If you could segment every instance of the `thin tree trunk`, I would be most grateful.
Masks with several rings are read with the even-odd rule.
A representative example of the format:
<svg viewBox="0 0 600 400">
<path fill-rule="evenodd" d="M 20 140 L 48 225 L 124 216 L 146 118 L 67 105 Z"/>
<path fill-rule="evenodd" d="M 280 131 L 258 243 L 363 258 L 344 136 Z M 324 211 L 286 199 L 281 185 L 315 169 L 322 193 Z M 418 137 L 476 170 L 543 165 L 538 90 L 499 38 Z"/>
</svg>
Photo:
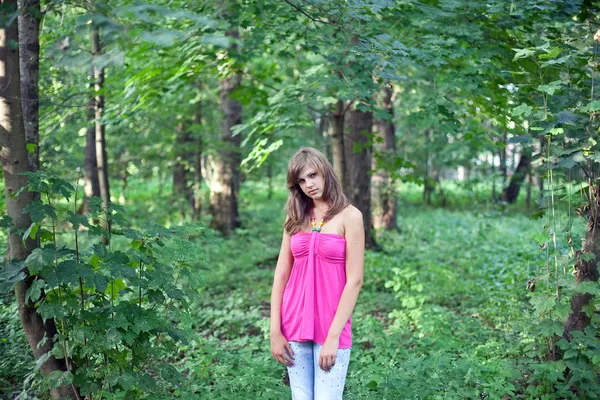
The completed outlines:
<svg viewBox="0 0 600 400">
<path fill-rule="evenodd" d="M 39 122 L 38 115 L 39 103 L 38 92 L 39 70 L 39 28 L 41 16 L 40 4 L 39 0 L 18 0 L 20 12 L 19 21 L 19 40 L 21 91 L 21 101 L 23 114 L 25 133 L 28 145 L 32 145 L 32 149 L 28 150 L 28 158 L 31 171 L 38 171 L 40 167 L 39 162 Z M 39 193 L 33 193 L 34 199 L 39 199 Z"/>
<path fill-rule="evenodd" d="M 192 136 L 192 132 L 180 121 L 177 128 L 176 146 L 175 153 L 176 159 L 173 171 L 173 188 L 175 196 L 183 196 L 185 200 L 185 205 L 181 210 L 182 217 L 185 217 L 189 211 L 193 220 L 195 212 L 194 187 L 193 165 L 196 159 L 195 154 L 196 152 L 194 140 Z"/>
<path fill-rule="evenodd" d="M 350 202 L 362 212 L 365 231 L 365 242 L 367 248 L 373 248 L 377 246 L 372 231 L 371 200 L 371 186 L 370 171 L 372 163 L 371 154 L 370 135 L 372 131 L 373 119 L 372 113 L 354 109 L 347 112 L 347 124 L 349 128 L 344 140 L 345 147 L 346 167 L 346 175 L 349 187 L 346 193 Z M 361 149 L 358 153 L 354 151 L 355 146 Z"/>
<path fill-rule="evenodd" d="M 506 187 L 507 175 L 507 133 L 506 129 L 503 133 L 502 140 L 503 146 L 499 153 L 500 161 L 500 167 L 502 175 L 502 187 Z"/>
<path fill-rule="evenodd" d="M 203 141 L 201 133 L 202 119 L 202 105 L 199 101 L 194 120 L 195 124 L 194 132 L 196 132 L 196 151 L 194 159 L 194 177 L 193 210 L 193 221 L 199 221 L 202 210 L 201 191 L 203 178 L 201 165 L 203 153 Z M 201 83 L 198 81 L 197 86 L 200 91 L 201 88 Z"/>
<path fill-rule="evenodd" d="M 331 130 L 333 166 L 342 186 L 344 193 L 346 193 L 348 189 L 348 185 L 346 177 L 346 164 L 344 140 L 344 104 L 342 100 L 338 100 L 334 110 L 331 114 L 330 128 Z"/>
<path fill-rule="evenodd" d="M 324 153 L 328 160 L 333 160 L 332 148 L 331 137 L 331 133 L 328 128 L 329 128 L 328 118 L 323 115 L 319 117 L 318 132 L 318 136 L 323 139 L 324 143 Z"/>
<path fill-rule="evenodd" d="M 18 26 L 16 18 L 8 27 L 0 27 L 0 97 L 0 158 L 2 162 L 5 187 L 6 214 L 12 218 L 13 226 L 9 231 L 8 242 L 8 258 L 24 261 L 36 246 L 36 241 L 28 238 L 24 243 L 19 234 L 31 225 L 32 221 L 29 213 L 23 213 L 23 209 L 33 201 L 32 195 L 26 188 L 17 196 L 12 196 L 28 184 L 27 177 L 22 172 L 31 171 L 26 144 L 27 142 L 21 105 L 21 97 L 18 47 L 9 46 L 8 43 L 18 43 Z M 53 319 L 49 319 L 44 322 L 32 302 L 26 299 L 26 294 L 34 279 L 28 276 L 16 284 L 15 291 L 21 323 L 36 360 L 52 351 L 56 330 Z M 41 367 L 42 374 L 46 376 L 55 371 L 66 371 L 65 360 L 58 360 L 51 356 Z M 10 14 L 17 10 L 17 1 L 0 0 L 0 19 L 7 21 Z M 61 386 L 50 390 L 54 399 L 65 398 L 76 399 L 76 394 L 73 387 Z M 23 271 L 28 274 L 27 269 Z M 45 339 L 44 343 L 40 344 Z"/>
<path fill-rule="evenodd" d="M 433 176 L 434 174 L 435 181 L 437 186 L 439 190 L 439 194 L 441 199 L 441 204 L 444 208 L 447 204 L 447 200 L 445 196 L 441 182 L 439 170 L 435 170 Z"/>
<path fill-rule="evenodd" d="M 495 162 L 494 158 L 494 154 L 492 151 L 491 156 L 491 164 L 490 162 L 491 168 L 492 188 L 492 201 L 495 202 L 497 201 L 496 189 Z"/>
<path fill-rule="evenodd" d="M 236 71 L 230 71 L 229 75 L 221 81 L 221 106 L 224 116 L 221 126 L 221 146 L 218 157 L 216 157 L 211 186 L 211 212 L 213 216 L 212 227 L 225 235 L 229 235 L 239 226 L 238 203 L 240 180 L 240 169 L 241 156 L 240 151 L 241 139 L 240 135 L 233 135 L 232 127 L 242 122 L 242 105 L 230 95 L 241 85 L 241 75 Z M 228 31 L 227 35 L 239 39 L 239 34 L 237 29 Z M 230 52 L 238 52 L 237 46 L 230 47 Z"/>
<path fill-rule="evenodd" d="M 397 203 L 395 186 L 395 182 L 387 168 L 394 163 L 386 163 L 389 165 L 380 166 L 374 165 L 373 168 L 376 172 L 372 176 L 373 223 L 376 230 L 382 228 L 389 231 L 397 229 Z M 383 108 L 386 112 L 386 116 L 378 121 L 374 124 L 374 129 L 376 133 L 376 137 L 380 138 L 375 145 L 378 156 L 393 160 L 396 156 L 396 152 L 395 127 L 393 123 L 393 115 L 392 92 L 386 85 L 382 91 Z"/>
<path fill-rule="evenodd" d="M 526 199 L 525 201 L 527 210 L 528 209 L 530 209 L 531 205 L 531 195 L 533 183 L 533 175 L 530 168 L 527 173 L 528 179 L 528 181 L 526 193 Z"/>
<path fill-rule="evenodd" d="M 84 165 L 84 192 L 86 197 L 100 197 L 100 188 L 97 165 L 96 154 L 96 138 L 95 125 L 94 121 L 95 117 L 95 97 L 93 93 L 95 89 L 94 68 L 92 67 L 91 71 L 90 96 L 88 100 L 88 121 L 89 125 L 87 129 L 86 136 L 85 156 Z M 89 203 L 87 200 L 83 202 L 83 210 L 84 214 L 88 214 L 90 211 L 88 207 Z"/>
<path fill-rule="evenodd" d="M 99 68 L 94 66 L 95 96 L 94 102 L 95 112 L 95 140 L 96 158 L 98 178 L 100 193 L 104 207 L 108 210 L 110 200 L 110 192 L 109 185 L 105 131 L 105 127 L 102 120 L 104 107 L 104 96 L 102 92 L 104 85 L 104 68 Z M 99 27 L 95 26 L 92 31 L 91 39 L 92 51 L 93 56 L 101 55 L 103 50 L 101 44 Z M 107 210 L 105 220 L 103 221 L 104 225 L 104 229 L 108 232 L 110 231 L 110 222 L 108 219 L 109 212 Z M 108 237 L 103 237 L 103 242 L 108 243 Z"/>
<path fill-rule="evenodd" d="M 501 199 L 511 204 L 515 202 L 518 196 L 521 187 L 529 170 L 531 162 L 531 149 L 526 148 L 521 151 L 521 156 L 517 167 L 511 179 L 509 184 L 503 191 Z"/>
<path fill-rule="evenodd" d="M 423 189 L 423 199 L 427 205 L 431 205 L 431 196 L 435 188 L 435 183 L 430 176 L 431 172 L 431 161 L 429 152 L 427 149 L 427 145 L 429 141 L 430 132 L 427 128 L 424 132 L 426 145 L 425 154 L 424 182 Z"/>
<path fill-rule="evenodd" d="M 577 284 L 584 282 L 597 282 L 599 278 L 599 274 L 597 263 L 600 258 L 600 190 L 595 179 L 588 179 L 588 186 L 590 202 L 589 203 L 590 207 L 587 215 L 588 223 L 588 227 L 584 239 L 581 252 L 578 252 L 577 259 L 575 266 Z M 592 317 L 584 311 L 584 307 L 590 303 L 594 297 L 592 293 L 580 293 L 574 295 L 571 300 L 571 310 L 564 324 L 564 337 L 570 341 L 573 331 L 582 331 L 589 325 Z M 579 256 L 583 253 L 593 253 L 596 258 L 585 260 Z M 594 174 L 589 167 L 588 172 L 593 178 Z"/>
</svg>

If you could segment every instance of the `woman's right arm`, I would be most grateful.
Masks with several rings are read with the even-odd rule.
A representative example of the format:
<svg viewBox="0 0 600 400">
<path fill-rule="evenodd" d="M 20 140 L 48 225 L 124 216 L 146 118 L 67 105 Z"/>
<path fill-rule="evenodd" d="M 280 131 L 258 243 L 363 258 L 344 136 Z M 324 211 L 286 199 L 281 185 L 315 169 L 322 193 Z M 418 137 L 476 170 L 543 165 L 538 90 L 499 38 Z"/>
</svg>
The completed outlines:
<svg viewBox="0 0 600 400">
<path fill-rule="evenodd" d="M 270 327 L 271 339 L 271 348 L 273 356 L 279 363 L 289 366 L 294 364 L 286 352 L 287 349 L 292 358 L 294 355 L 292 349 L 281 331 L 281 307 L 284 290 L 290 275 L 293 263 L 293 257 L 290 247 L 290 235 L 284 231 L 279 255 L 274 275 L 271 297 Z"/>
</svg>

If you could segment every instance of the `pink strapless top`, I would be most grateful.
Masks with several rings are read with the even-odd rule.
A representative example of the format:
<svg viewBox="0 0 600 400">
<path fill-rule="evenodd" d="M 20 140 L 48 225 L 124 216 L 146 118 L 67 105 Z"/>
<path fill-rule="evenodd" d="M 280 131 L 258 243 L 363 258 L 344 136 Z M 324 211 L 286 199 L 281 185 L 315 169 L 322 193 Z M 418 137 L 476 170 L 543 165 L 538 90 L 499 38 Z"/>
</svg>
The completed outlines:
<svg viewBox="0 0 600 400">
<path fill-rule="evenodd" d="M 290 246 L 294 258 L 294 262 L 290 276 L 283 295 L 281 313 L 281 326 L 284 337 L 289 341 L 313 341 L 323 345 L 335 315 L 346 281 L 345 263 L 346 259 L 346 242 L 344 237 L 336 234 L 313 232 L 302 232 L 292 235 Z M 349 318 L 340 336 L 339 348 L 350 348 L 352 344 L 351 329 L 351 319 Z"/>
</svg>

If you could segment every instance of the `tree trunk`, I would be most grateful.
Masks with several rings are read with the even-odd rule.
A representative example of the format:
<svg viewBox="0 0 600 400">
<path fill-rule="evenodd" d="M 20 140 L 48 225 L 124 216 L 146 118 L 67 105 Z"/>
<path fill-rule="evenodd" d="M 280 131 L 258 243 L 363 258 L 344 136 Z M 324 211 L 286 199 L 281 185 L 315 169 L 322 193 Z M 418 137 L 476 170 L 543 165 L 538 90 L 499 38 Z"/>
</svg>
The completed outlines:
<svg viewBox="0 0 600 400">
<path fill-rule="evenodd" d="M 426 145 L 425 154 L 424 174 L 423 193 L 423 199 L 426 204 L 429 205 L 431 204 L 431 196 L 435 189 L 435 181 L 431 177 L 431 159 L 429 151 L 427 150 L 427 146 L 430 140 L 430 132 L 427 128 L 424 132 Z"/>
<path fill-rule="evenodd" d="M 181 210 L 182 217 L 185 217 L 189 211 L 193 220 L 195 213 L 194 182 L 193 168 L 196 160 L 195 155 L 196 151 L 192 132 L 180 122 L 177 128 L 177 132 L 175 153 L 176 159 L 173 171 L 173 188 L 175 196 L 183 196 L 185 200 L 185 205 Z"/>
<path fill-rule="evenodd" d="M 506 129 L 503 133 L 502 140 L 503 146 L 500 151 L 499 153 L 500 161 L 500 167 L 502 175 L 502 187 L 506 187 L 507 175 L 507 132 Z"/>
<path fill-rule="evenodd" d="M 531 194 L 533 183 L 533 175 L 530 168 L 527 173 L 528 181 L 526 191 L 526 197 L 525 201 L 526 205 L 526 208 L 529 209 L 531 208 Z"/>
<path fill-rule="evenodd" d="M 588 179 L 589 186 L 590 208 L 587 214 L 588 226 L 584 239 L 581 251 L 577 255 L 577 261 L 575 265 L 576 275 L 576 283 L 579 284 L 583 282 L 597 282 L 599 278 L 599 274 L 597 263 L 600 258 L 600 189 L 595 180 Z M 570 341 L 573 330 L 582 331 L 589 325 L 592 316 L 588 314 L 582 309 L 591 302 L 594 296 L 590 293 L 580 293 L 573 296 L 571 300 L 571 310 L 564 325 L 564 337 Z M 580 257 L 581 253 L 593 253 L 596 257 L 586 261 Z M 594 175 L 590 168 L 588 172 Z"/>
<path fill-rule="evenodd" d="M 28 151 L 28 158 L 31 171 L 38 171 L 40 167 L 39 162 L 39 122 L 38 115 L 39 103 L 38 92 L 39 70 L 39 28 L 41 16 L 40 4 L 39 0 L 18 0 L 20 12 L 19 21 L 19 45 L 20 59 L 21 101 L 24 123 L 25 133 L 28 145 L 33 145 L 33 149 Z M 34 199 L 39 199 L 39 193 L 33 193 Z"/>
<path fill-rule="evenodd" d="M 338 100 L 335 106 L 335 110 L 331 114 L 331 120 L 329 124 L 331 131 L 332 145 L 333 167 L 339 179 L 342 186 L 342 190 L 346 193 L 348 190 L 348 186 L 346 176 L 346 162 L 344 146 L 344 104 L 342 100 Z"/>
<path fill-rule="evenodd" d="M 362 212 L 365 231 L 366 248 L 374 248 L 376 244 L 372 231 L 371 200 L 371 185 L 370 172 L 372 163 L 371 154 L 370 135 L 372 131 L 373 119 L 372 113 L 353 109 L 347 113 L 347 124 L 349 128 L 344 140 L 346 163 L 346 175 L 349 187 L 346 193 L 350 202 Z M 353 151 L 355 147 L 361 148 L 358 152 Z"/>
<path fill-rule="evenodd" d="M 28 228 L 32 222 L 30 215 L 22 212 L 24 208 L 30 204 L 33 198 L 31 193 L 25 189 L 17 197 L 12 195 L 27 185 L 27 177 L 20 174 L 31 169 L 26 145 L 27 141 L 22 114 L 18 47 L 9 46 L 8 43 L 18 43 L 18 26 L 16 18 L 9 26 L 0 27 L 0 96 L 0 158 L 2 162 L 5 188 L 6 214 L 12 218 L 13 226 L 9 231 L 8 242 L 8 259 L 24 261 L 36 246 L 36 240 L 28 239 L 23 243 L 19 233 Z M 21 323 L 36 360 L 52 350 L 56 330 L 53 319 L 49 319 L 44 322 L 32 303 L 26 299 L 26 294 L 34 279 L 28 276 L 16 285 L 15 291 Z M 51 356 L 41 367 L 42 374 L 46 376 L 55 371 L 66 371 L 65 359 L 59 360 Z M 0 0 L 0 19 L 7 21 L 10 14 L 17 10 L 17 1 Z M 55 399 L 64 398 L 77 398 L 73 387 L 61 386 L 50 391 Z M 43 345 L 39 343 L 46 338 Z"/>
<path fill-rule="evenodd" d="M 495 163 L 495 156 L 493 152 L 490 155 L 491 160 L 490 165 L 491 169 L 491 173 L 490 173 L 492 181 L 492 196 L 491 200 L 494 202 L 498 201 L 497 200 L 497 196 L 496 192 L 497 192 L 496 188 Z"/>
<path fill-rule="evenodd" d="M 379 166 L 374 164 L 373 168 L 376 172 L 372 176 L 373 221 L 375 229 L 383 228 L 388 231 L 397 229 L 397 203 L 395 185 L 395 181 L 388 170 L 393 163 L 388 162 L 387 165 Z M 374 128 L 377 140 L 375 146 L 379 157 L 392 160 L 396 157 L 395 128 L 393 121 L 392 91 L 386 85 L 382 92 L 383 107 L 386 112 L 386 116 L 375 123 Z"/>
<path fill-rule="evenodd" d="M 329 129 L 329 120 L 323 115 L 319 116 L 318 132 L 318 136 L 323 139 L 324 143 L 324 154 L 328 160 L 333 160 L 332 148 L 331 139 L 331 133 Z"/>
<path fill-rule="evenodd" d="M 524 148 L 521 152 L 519 163 L 512 177 L 508 186 L 503 190 L 501 199 L 507 202 L 512 204 L 516 201 L 521 187 L 529 170 L 531 162 L 531 150 L 528 148 Z"/>
<path fill-rule="evenodd" d="M 196 150 L 194 158 L 194 177 L 193 210 L 193 221 L 199 221 L 202 209 L 201 192 L 203 176 L 201 167 L 203 152 L 203 141 L 201 133 L 202 119 L 202 104 L 198 103 L 194 120 L 195 124 L 194 132 L 196 132 Z M 197 86 L 200 91 L 201 88 L 201 83 L 198 81 Z"/>
<path fill-rule="evenodd" d="M 104 221 L 104 228 L 108 233 L 110 230 L 110 225 L 108 208 L 110 203 L 110 196 L 107 159 L 105 132 L 105 127 L 102 120 L 104 105 L 104 96 L 102 92 L 104 85 L 104 68 L 99 68 L 94 65 L 95 98 L 94 97 L 95 121 L 95 144 L 97 168 L 100 196 L 106 209 L 106 217 Z M 92 56 L 97 56 L 102 54 L 102 46 L 100 40 L 100 34 L 99 27 L 95 26 L 92 31 L 91 39 L 92 51 Z M 108 238 L 104 237 L 103 242 L 108 243 Z"/>
<path fill-rule="evenodd" d="M 89 124 L 86 135 L 85 157 L 84 166 L 84 192 L 86 197 L 100 197 L 100 188 L 97 165 L 96 154 L 96 138 L 95 125 L 94 121 L 95 117 L 95 97 L 93 93 L 95 89 L 94 68 L 92 67 L 91 71 L 90 94 L 88 101 L 88 122 Z M 84 201 L 83 205 L 84 213 L 88 214 L 90 210 L 88 208 L 88 201 Z"/>
<path fill-rule="evenodd" d="M 233 135 L 232 127 L 242 122 L 242 105 L 230 96 L 241 85 L 241 75 L 233 69 L 221 82 L 221 106 L 224 116 L 221 126 L 221 144 L 218 157 L 215 157 L 215 165 L 211 187 L 211 211 L 213 216 L 212 227 L 225 235 L 229 235 L 239 226 L 238 205 L 238 200 L 240 181 L 240 174 L 239 170 L 241 159 L 240 151 L 241 139 L 240 135 Z M 235 38 L 239 38 L 238 30 L 232 30 L 226 34 Z M 229 52 L 237 52 L 237 46 L 233 45 Z"/>
</svg>

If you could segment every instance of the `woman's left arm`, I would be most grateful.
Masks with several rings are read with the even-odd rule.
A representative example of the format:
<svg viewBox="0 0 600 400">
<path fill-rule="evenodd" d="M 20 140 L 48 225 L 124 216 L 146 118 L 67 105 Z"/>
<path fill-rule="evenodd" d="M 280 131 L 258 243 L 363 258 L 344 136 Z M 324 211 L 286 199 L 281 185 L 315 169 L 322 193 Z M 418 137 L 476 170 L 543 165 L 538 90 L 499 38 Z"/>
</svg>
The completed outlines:
<svg viewBox="0 0 600 400">
<path fill-rule="evenodd" d="M 319 357 L 319 366 L 324 370 L 328 372 L 335 362 L 337 351 L 339 347 L 339 339 L 343 329 L 351 316 L 357 300 L 363 282 L 365 235 L 362 214 L 359 210 L 352 206 L 347 211 L 344 220 L 346 244 L 346 283 L 343 291 L 331 326 Z"/>
</svg>

